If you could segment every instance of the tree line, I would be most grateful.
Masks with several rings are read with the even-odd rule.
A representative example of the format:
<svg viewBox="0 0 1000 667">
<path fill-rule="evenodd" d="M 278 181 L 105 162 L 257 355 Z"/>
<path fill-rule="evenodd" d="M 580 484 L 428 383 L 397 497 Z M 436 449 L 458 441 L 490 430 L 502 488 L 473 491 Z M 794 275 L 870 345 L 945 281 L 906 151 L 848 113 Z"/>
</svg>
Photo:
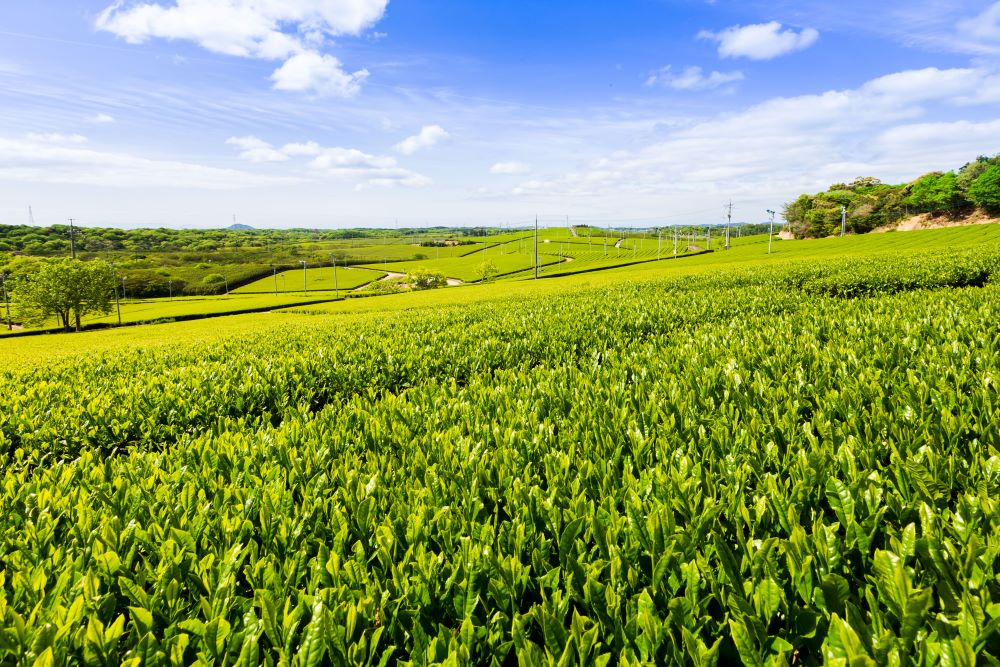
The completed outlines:
<svg viewBox="0 0 1000 667">
<path fill-rule="evenodd" d="M 787 229 L 800 238 L 822 237 L 841 233 L 842 211 L 846 211 L 846 229 L 852 233 L 864 233 L 918 214 L 928 213 L 938 216 L 957 218 L 966 217 L 978 208 L 990 214 L 1000 214 L 1000 156 L 982 156 L 954 171 L 927 173 L 906 184 L 889 184 L 873 177 L 859 177 L 848 183 L 832 184 L 827 191 L 811 195 L 805 194 L 786 204 L 783 211 Z"/>
</svg>

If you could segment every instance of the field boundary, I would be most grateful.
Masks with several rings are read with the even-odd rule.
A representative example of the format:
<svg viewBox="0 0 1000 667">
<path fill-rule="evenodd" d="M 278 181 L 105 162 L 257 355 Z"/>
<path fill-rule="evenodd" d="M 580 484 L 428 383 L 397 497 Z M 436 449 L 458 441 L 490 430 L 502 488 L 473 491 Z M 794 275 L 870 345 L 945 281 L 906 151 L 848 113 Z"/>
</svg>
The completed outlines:
<svg viewBox="0 0 1000 667">
<path fill-rule="evenodd" d="M 125 322 L 121 324 L 113 323 L 94 323 L 82 325 L 79 332 L 58 328 L 37 329 L 5 334 L 0 337 L 0 341 L 8 339 L 55 334 L 70 334 L 109 329 L 117 329 L 161 323 L 190 321 L 220 317 L 267 312 L 300 306 L 307 306 L 346 300 L 347 296 L 338 298 L 328 298 L 304 301 L 286 305 L 255 307 L 215 313 L 191 313 L 172 316 Z"/>
</svg>

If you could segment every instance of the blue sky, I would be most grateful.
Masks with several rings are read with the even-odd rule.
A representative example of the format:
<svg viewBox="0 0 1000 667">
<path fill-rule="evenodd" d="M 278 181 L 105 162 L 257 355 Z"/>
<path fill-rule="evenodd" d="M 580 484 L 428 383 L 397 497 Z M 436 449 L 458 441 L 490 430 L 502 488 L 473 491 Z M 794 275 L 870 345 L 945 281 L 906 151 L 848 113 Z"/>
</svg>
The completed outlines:
<svg viewBox="0 0 1000 667">
<path fill-rule="evenodd" d="M 722 221 L 722 205 L 732 199 L 737 220 L 758 220 L 796 195 L 864 174 L 904 182 L 932 169 L 956 168 L 976 155 L 1000 153 L 1000 2 L 910 0 L 878 2 L 634 0 L 532 3 L 382 0 L 61 0 L 57 3 L 0 4 L 0 223 L 24 223 L 31 205 L 38 225 L 74 217 L 86 225 L 220 227 L 237 220 L 259 227 L 524 223 L 535 217 L 617 225 L 709 223 Z"/>
</svg>

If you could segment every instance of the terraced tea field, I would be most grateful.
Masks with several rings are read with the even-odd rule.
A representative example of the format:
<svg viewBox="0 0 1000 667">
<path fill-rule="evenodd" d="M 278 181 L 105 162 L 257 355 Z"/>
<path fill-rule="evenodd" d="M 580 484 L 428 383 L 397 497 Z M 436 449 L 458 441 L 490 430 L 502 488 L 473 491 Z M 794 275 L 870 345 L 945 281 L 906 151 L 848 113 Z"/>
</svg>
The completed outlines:
<svg viewBox="0 0 1000 667">
<path fill-rule="evenodd" d="M 984 227 L 785 244 L 769 259 L 751 242 L 729 251 L 574 276 L 362 299 L 207 321 L 117 330 L 0 342 L 0 664 L 224 664 L 993 664 L 1000 660 L 1000 297 L 997 229 Z"/>
</svg>

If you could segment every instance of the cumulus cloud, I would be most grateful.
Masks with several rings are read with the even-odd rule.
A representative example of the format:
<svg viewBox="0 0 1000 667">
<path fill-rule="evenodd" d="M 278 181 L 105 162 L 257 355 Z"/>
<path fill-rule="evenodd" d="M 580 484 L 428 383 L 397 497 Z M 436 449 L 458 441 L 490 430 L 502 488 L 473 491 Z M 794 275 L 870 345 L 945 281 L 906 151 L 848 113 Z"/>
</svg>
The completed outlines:
<svg viewBox="0 0 1000 667">
<path fill-rule="evenodd" d="M 448 133 L 439 125 L 430 125 L 422 128 L 418 134 L 408 137 L 396 145 L 395 149 L 399 152 L 405 155 L 410 155 L 422 149 L 431 147 L 440 141 L 449 137 Z"/>
<path fill-rule="evenodd" d="M 322 95 L 345 97 L 352 97 L 359 92 L 361 84 L 370 73 L 364 69 L 351 73 L 344 72 L 339 60 L 333 56 L 310 51 L 292 56 L 279 68 L 272 73 L 271 78 L 275 89 L 293 91 L 310 91 Z"/>
<path fill-rule="evenodd" d="M 98 113 L 90 119 L 92 123 L 103 124 L 111 124 L 117 121 L 115 118 L 109 114 L 105 113 Z"/>
<path fill-rule="evenodd" d="M 527 173 L 531 170 L 530 165 L 519 161 L 508 161 L 504 162 L 498 162 L 492 165 L 489 170 L 491 174 L 516 175 Z"/>
<path fill-rule="evenodd" d="M 359 150 L 335 147 L 325 149 L 310 162 L 310 167 L 333 177 L 357 181 L 356 190 L 376 186 L 390 186 L 423 187 L 431 184 L 431 179 L 398 166 L 396 161 L 393 157 L 372 155 Z"/>
<path fill-rule="evenodd" d="M 994 106 L 1000 98 L 1000 76 L 985 68 L 927 69 L 899 72 L 871 80 L 856 88 L 830 91 L 821 94 L 772 99 L 751 107 L 672 130 L 665 139 L 641 150 L 616 152 L 587 163 L 571 173 L 521 182 L 513 194 L 540 197 L 643 195 L 737 196 L 741 193 L 768 194 L 771 206 L 792 196 L 861 175 L 874 175 L 887 180 L 906 180 L 931 169 L 957 165 L 995 146 L 1000 120 L 963 120 L 929 123 L 920 120 L 932 109 L 949 106 L 955 111 L 971 105 Z"/>
<path fill-rule="evenodd" d="M 227 144 L 236 146 L 242 149 L 239 155 L 242 158 L 254 163 L 281 162 L 289 160 L 288 155 L 276 149 L 268 143 L 254 136 L 246 136 L 244 137 L 232 137 L 226 140 Z"/>
<path fill-rule="evenodd" d="M 734 58 L 743 57 L 755 60 L 767 60 L 807 48 L 817 41 L 820 32 L 812 28 L 806 28 L 798 32 L 793 29 L 782 29 L 782 23 L 774 21 L 767 23 L 728 27 L 718 32 L 702 31 L 698 33 L 697 38 L 718 42 L 718 54 L 725 58 Z"/>
<path fill-rule="evenodd" d="M 133 44 L 140 44 L 154 38 L 191 41 L 210 51 L 232 56 L 285 61 L 271 76 L 275 89 L 313 92 L 321 95 L 348 96 L 355 94 L 368 71 L 345 72 L 338 59 L 318 50 L 330 36 L 357 35 L 380 20 L 384 13 L 388 0 L 189 0 L 176 0 L 172 3 L 146 2 L 127 2 L 119 0 L 102 11 L 96 19 L 96 28 L 115 34 Z"/>
<path fill-rule="evenodd" d="M 705 74 L 700 66 L 689 66 L 680 72 L 674 72 L 669 64 L 650 75 L 645 82 L 646 86 L 663 85 L 680 91 L 695 91 L 715 89 L 744 79 L 742 71 L 723 72 L 715 71 Z"/>
<path fill-rule="evenodd" d="M 213 190 L 238 189 L 280 183 L 295 182 L 295 179 L 266 177 L 230 169 L 223 169 L 177 161 L 149 159 L 128 154 L 97 150 L 82 146 L 80 141 L 52 140 L 65 135 L 44 135 L 29 135 L 23 139 L 0 138 L 0 179 L 23 182 L 69 184 L 125 188 L 146 187 L 188 188 Z"/>
<path fill-rule="evenodd" d="M 355 188 L 359 190 L 375 186 L 389 186 L 422 187 L 431 184 L 431 179 L 399 166 L 394 157 L 373 155 L 354 148 L 325 147 L 313 141 L 286 144 L 279 148 L 254 136 L 229 138 L 226 143 L 242 149 L 239 155 L 243 159 L 256 163 L 288 161 L 292 157 L 306 157 L 313 158 L 305 164 L 311 173 L 355 182 Z"/>
</svg>

